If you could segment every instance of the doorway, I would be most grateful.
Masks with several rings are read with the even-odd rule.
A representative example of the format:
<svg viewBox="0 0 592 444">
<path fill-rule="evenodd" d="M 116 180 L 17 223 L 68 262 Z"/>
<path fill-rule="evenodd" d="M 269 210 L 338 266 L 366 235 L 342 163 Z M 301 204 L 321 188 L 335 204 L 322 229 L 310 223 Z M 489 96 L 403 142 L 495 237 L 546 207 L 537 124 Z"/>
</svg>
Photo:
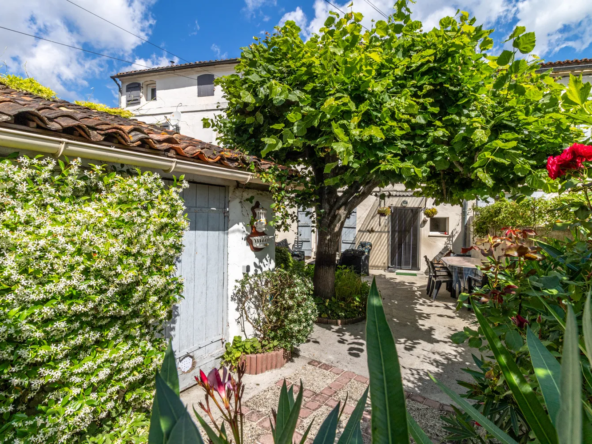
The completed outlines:
<svg viewBox="0 0 592 444">
<path fill-rule="evenodd" d="M 390 268 L 404 270 L 419 270 L 419 248 L 420 218 L 421 208 L 415 208 L 392 207 L 391 218 L 390 257 Z"/>
</svg>

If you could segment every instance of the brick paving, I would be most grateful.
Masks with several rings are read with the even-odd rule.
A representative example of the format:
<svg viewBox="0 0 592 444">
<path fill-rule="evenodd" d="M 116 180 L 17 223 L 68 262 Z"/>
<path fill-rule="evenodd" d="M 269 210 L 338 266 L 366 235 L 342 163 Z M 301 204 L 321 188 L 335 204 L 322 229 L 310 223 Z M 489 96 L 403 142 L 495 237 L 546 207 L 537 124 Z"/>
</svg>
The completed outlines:
<svg viewBox="0 0 592 444">
<path fill-rule="evenodd" d="M 344 412 L 338 430 L 338 437 L 353 411 L 358 400 L 369 383 L 368 378 L 330 365 L 312 360 L 304 367 L 300 375 L 302 380 L 309 376 L 310 380 L 304 382 L 303 401 L 296 432 L 299 441 L 311 421 L 315 421 L 306 444 L 311 444 L 317 431 L 327 414 L 341 401 Z M 243 411 L 246 421 L 250 426 L 254 426 L 254 442 L 258 444 L 269 444 L 274 443 L 271 434 L 270 414 L 272 408 L 276 408 L 281 386 L 286 383 L 287 387 L 293 386 L 294 393 L 298 394 L 300 381 L 294 380 L 278 380 L 273 387 L 249 400 L 245 404 Z M 444 413 L 453 411 L 450 406 L 424 397 L 418 394 L 406 392 L 406 398 L 415 402 Z M 371 421 L 370 404 L 368 403 L 362 419 L 362 431 L 364 438 L 364 442 L 370 442 Z M 347 404 L 343 407 L 344 392 L 348 392 Z M 316 384 L 316 390 L 305 387 Z"/>
</svg>

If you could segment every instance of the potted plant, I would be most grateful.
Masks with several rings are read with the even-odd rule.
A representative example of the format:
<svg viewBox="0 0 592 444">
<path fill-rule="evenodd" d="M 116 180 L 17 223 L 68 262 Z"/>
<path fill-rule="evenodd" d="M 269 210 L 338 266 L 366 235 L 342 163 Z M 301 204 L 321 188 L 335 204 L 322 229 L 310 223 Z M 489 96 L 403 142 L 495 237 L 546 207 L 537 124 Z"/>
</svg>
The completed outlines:
<svg viewBox="0 0 592 444">
<path fill-rule="evenodd" d="M 435 208 L 426 208 L 423 213 L 427 218 L 431 218 L 435 217 L 438 213 L 437 209 Z"/>
<path fill-rule="evenodd" d="M 257 374 L 281 367 L 290 360 L 293 348 L 305 342 L 312 331 L 318 313 L 312 294 L 312 283 L 310 278 L 277 268 L 252 275 L 245 275 L 237 285 L 231 299 L 236 302 L 239 315 L 239 322 L 242 326 L 251 325 L 252 338 L 244 340 L 240 337 L 235 337 L 232 344 L 226 345 L 225 361 L 235 365 L 244 361 L 246 374 Z"/>
<path fill-rule="evenodd" d="M 378 207 L 377 213 L 379 216 L 384 217 L 389 216 L 391 213 L 391 208 L 389 207 L 380 207 L 379 209 Z"/>
</svg>

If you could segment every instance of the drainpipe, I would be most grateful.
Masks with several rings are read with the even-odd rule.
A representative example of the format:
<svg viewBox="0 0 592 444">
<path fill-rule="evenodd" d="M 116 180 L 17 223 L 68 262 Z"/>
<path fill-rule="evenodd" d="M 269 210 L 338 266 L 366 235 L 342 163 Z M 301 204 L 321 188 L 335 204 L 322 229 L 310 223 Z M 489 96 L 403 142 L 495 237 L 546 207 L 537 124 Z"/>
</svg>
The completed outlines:
<svg viewBox="0 0 592 444">
<path fill-rule="evenodd" d="M 177 158 L 168 158 L 109 146 L 97 145 L 65 139 L 0 127 L 0 147 L 28 150 L 51 155 L 57 158 L 62 155 L 119 164 L 125 164 L 139 167 L 157 169 L 169 173 L 176 173 L 195 174 L 237 181 L 243 183 L 251 182 L 263 184 L 253 173 L 228 169 L 220 166 L 200 164 Z"/>
<path fill-rule="evenodd" d="M 465 200 L 463 200 L 462 207 L 462 218 L 463 240 L 463 248 L 467 248 L 469 246 L 468 237 L 469 233 L 468 232 L 468 202 Z"/>
</svg>

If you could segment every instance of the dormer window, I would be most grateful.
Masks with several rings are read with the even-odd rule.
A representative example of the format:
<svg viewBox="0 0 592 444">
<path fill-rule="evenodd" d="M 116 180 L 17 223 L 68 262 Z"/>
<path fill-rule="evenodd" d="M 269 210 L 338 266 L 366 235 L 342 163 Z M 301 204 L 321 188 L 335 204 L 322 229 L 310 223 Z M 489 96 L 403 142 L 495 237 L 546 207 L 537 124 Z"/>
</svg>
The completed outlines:
<svg viewBox="0 0 592 444">
<path fill-rule="evenodd" d="M 203 74 L 197 77 L 198 91 L 198 97 L 214 96 L 214 74 Z"/>
<path fill-rule="evenodd" d="M 149 82 L 151 83 L 147 83 L 145 87 L 146 91 L 145 96 L 146 97 L 146 101 L 156 101 L 157 99 L 157 93 L 156 84 L 153 82 Z"/>
<path fill-rule="evenodd" d="M 136 105 L 140 104 L 141 96 L 141 84 L 137 82 L 127 84 L 126 89 L 126 106 Z"/>
</svg>

